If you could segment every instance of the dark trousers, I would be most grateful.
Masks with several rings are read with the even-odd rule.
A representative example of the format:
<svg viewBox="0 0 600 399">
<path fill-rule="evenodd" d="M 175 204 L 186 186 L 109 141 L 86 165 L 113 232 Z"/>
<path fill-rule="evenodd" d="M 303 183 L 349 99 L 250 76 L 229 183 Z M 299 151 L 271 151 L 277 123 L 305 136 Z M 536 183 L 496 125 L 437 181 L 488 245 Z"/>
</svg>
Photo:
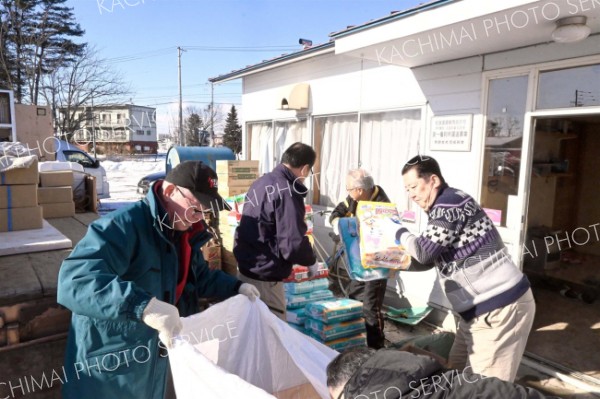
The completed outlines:
<svg viewBox="0 0 600 399">
<path fill-rule="evenodd" d="M 382 312 L 382 307 L 387 284 L 387 279 L 382 279 L 365 282 L 353 280 L 351 281 L 349 289 L 349 298 L 363 302 L 363 314 L 365 319 L 365 323 L 367 336 L 367 345 L 372 348 L 379 349 L 384 347 L 384 318 Z"/>
</svg>

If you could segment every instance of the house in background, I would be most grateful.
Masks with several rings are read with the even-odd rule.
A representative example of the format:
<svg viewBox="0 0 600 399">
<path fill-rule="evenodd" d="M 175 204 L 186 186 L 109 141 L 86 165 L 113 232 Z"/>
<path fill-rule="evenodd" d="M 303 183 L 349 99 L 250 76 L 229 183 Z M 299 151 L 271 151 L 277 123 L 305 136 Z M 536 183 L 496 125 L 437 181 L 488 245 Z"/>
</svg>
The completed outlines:
<svg viewBox="0 0 600 399">
<path fill-rule="evenodd" d="M 345 170 L 360 167 L 369 170 L 404 214 L 405 225 L 415 233 L 423 232 L 427 217 L 407 198 L 400 173 L 404 163 L 417 153 L 437 158 L 448 183 L 469 193 L 482 204 L 496 225 L 513 259 L 530 277 L 538 304 L 535 324 L 528 344 L 526 360 L 541 360 L 555 370 L 596 385 L 595 391 L 600 393 L 600 346 L 581 345 L 585 342 L 597 342 L 600 319 L 600 299 L 600 243 L 596 228 L 600 222 L 598 149 L 600 145 L 600 2 L 588 0 L 509 0 L 501 2 L 474 0 L 436 0 L 331 34 L 331 41 L 208 79 L 214 84 L 242 78 L 243 159 L 259 160 L 261 173 L 272 170 L 289 144 L 299 141 L 312 145 L 318 155 L 307 201 L 317 210 L 331 208 L 345 196 Z M 428 304 L 436 309 L 429 320 L 452 328 L 456 320 L 432 270 L 419 273 L 400 272 L 404 290 L 402 298 L 397 295 L 394 281 L 390 279 L 386 300 L 398 307 Z M 327 234 L 331 231 L 327 218 L 314 214 L 314 235 L 321 244 L 332 246 Z M 566 287 L 573 291 L 571 299 L 560 294 Z"/>
<path fill-rule="evenodd" d="M 156 154 L 158 147 L 158 143 L 156 123 L 156 108 L 147 107 L 130 104 L 122 105 L 104 105 L 78 108 L 75 112 L 75 120 L 81 121 L 79 128 L 73 137 L 78 144 L 86 144 L 90 151 L 95 139 L 98 153 L 147 153 Z M 62 117 L 65 110 L 61 109 L 59 113 Z"/>
</svg>

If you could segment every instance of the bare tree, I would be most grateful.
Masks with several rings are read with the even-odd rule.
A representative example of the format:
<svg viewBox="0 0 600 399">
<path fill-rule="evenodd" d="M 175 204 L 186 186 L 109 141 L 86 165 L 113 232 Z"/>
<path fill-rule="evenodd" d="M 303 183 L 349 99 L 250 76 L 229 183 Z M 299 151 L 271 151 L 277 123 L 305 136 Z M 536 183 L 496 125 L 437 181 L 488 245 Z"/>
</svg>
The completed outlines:
<svg viewBox="0 0 600 399">
<path fill-rule="evenodd" d="M 48 104 L 52 106 L 56 123 L 55 129 L 61 132 L 70 140 L 74 133 L 81 128 L 82 122 L 86 118 L 87 112 L 81 112 L 84 106 L 109 104 L 121 101 L 132 93 L 130 87 L 118 72 L 112 69 L 107 62 L 99 58 L 94 47 L 89 47 L 82 55 L 78 57 L 68 66 L 60 68 L 54 73 L 47 76 L 42 93 Z"/>
</svg>

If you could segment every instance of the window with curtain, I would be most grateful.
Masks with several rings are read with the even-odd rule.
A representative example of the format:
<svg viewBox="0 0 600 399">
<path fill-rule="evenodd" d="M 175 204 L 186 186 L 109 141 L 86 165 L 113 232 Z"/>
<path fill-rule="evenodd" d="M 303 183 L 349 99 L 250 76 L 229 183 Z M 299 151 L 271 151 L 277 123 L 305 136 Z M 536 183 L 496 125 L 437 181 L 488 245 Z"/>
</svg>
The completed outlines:
<svg viewBox="0 0 600 399">
<path fill-rule="evenodd" d="M 365 114 L 361 114 L 360 147 L 360 167 L 371 173 L 376 184 L 382 187 L 387 194 L 391 201 L 395 203 L 400 211 L 411 210 L 413 205 L 406 194 L 403 184 L 401 173 L 402 168 L 406 162 L 418 153 L 421 124 L 421 113 L 420 109 L 405 110 Z"/>
<path fill-rule="evenodd" d="M 273 135 L 272 122 L 262 122 L 260 123 L 248 123 L 247 128 L 249 143 L 249 155 L 248 159 L 253 160 L 259 160 L 259 172 L 261 175 L 269 172 L 275 167 L 274 160 Z"/>
<path fill-rule="evenodd" d="M 311 146 L 310 135 L 307 126 L 306 120 L 302 121 L 279 121 L 275 123 L 275 147 L 274 156 L 277 165 L 281 161 L 281 157 L 283 153 L 288 147 L 296 142 L 301 142 Z"/>
<path fill-rule="evenodd" d="M 346 197 L 345 182 L 346 170 L 358 167 L 359 145 L 358 118 L 357 114 L 323 117 L 314 118 L 314 147 L 317 152 L 317 161 L 314 168 L 315 177 L 313 181 L 313 203 L 328 206 L 334 206 Z"/>
</svg>

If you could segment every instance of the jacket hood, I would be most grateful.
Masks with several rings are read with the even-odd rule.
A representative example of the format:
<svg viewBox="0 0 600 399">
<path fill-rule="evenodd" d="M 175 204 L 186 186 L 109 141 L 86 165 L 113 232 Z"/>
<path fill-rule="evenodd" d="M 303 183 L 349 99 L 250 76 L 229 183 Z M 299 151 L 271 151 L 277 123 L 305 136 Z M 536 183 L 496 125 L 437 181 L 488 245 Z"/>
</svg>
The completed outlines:
<svg viewBox="0 0 600 399">
<path fill-rule="evenodd" d="M 442 370 L 442 366 L 432 358 L 394 349 L 380 349 L 359 368 L 345 385 L 344 394 L 346 398 L 354 398 L 359 396 L 370 397 L 374 392 L 378 392 L 387 399 L 403 398 L 407 394 L 417 389 L 421 381 Z"/>
</svg>

